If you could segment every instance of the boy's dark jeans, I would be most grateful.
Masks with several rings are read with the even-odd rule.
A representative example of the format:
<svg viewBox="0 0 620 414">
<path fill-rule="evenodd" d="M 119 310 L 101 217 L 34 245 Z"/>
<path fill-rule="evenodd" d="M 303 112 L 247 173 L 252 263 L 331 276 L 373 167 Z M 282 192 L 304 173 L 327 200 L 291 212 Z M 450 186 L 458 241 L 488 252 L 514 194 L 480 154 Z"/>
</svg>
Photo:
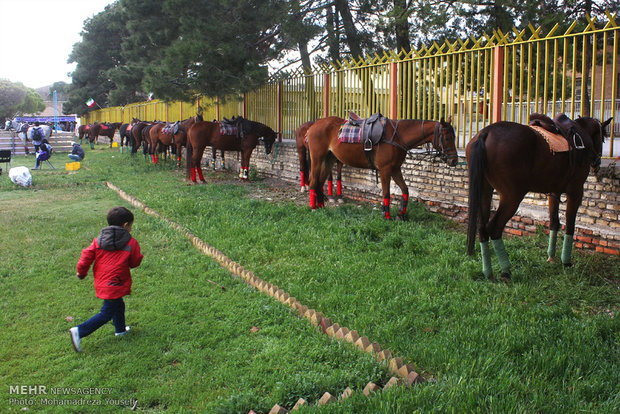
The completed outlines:
<svg viewBox="0 0 620 414">
<path fill-rule="evenodd" d="M 78 325 L 78 330 L 80 338 L 87 336 L 111 320 L 113 321 L 116 333 L 124 333 L 126 328 L 125 323 L 125 305 L 122 297 L 117 299 L 104 299 L 100 312 L 82 324 Z"/>
</svg>

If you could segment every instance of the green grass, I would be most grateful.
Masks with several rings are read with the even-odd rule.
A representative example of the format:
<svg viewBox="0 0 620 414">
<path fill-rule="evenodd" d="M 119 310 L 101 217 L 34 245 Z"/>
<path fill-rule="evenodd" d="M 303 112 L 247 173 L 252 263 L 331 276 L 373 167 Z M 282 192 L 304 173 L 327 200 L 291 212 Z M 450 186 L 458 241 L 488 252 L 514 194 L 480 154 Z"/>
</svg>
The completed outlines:
<svg viewBox="0 0 620 414">
<path fill-rule="evenodd" d="M 105 223 L 105 211 L 115 205 L 128 205 L 103 185 L 108 180 L 187 229 L 240 264 L 344 326 L 356 330 L 416 366 L 429 381 L 412 389 L 397 388 L 370 398 L 359 395 L 324 408 L 308 407 L 303 412 L 409 413 L 414 412 L 617 412 L 620 408 L 620 326 L 618 322 L 620 259 L 577 251 L 573 269 L 545 263 L 545 236 L 505 239 L 513 265 L 514 283 L 507 285 L 483 280 L 478 257 L 466 256 L 465 235 L 459 226 L 413 203 L 408 222 L 385 222 L 372 207 L 347 204 L 310 213 L 307 207 L 291 203 L 277 204 L 252 198 L 252 194 L 270 189 L 260 178 L 248 184 L 237 183 L 233 174 L 207 173 L 210 185 L 187 186 L 171 163 L 154 166 L 100 146 L 88 153 L 82 169 L 75 173 L 34 171 L 34 188 L 22 189 L 0 176 L 1 248 L 0 288 L 4 291 L 0 307 L 4 329 L 0 332 L 2 393 L 0 407 L 8 402 L 9 384 L 112 388 L 112 399 L 139 399 L 138 408 L 146 411 L 267 412 L 275 402 L 290 408 L 300 396 L 314 403 L 325 391 L 338 395 L 345 387 L 362 388 L 370 380 L 383 384 L 390 376 L 386 369 L 348 344 L 330 340 L 284 306 L 250 288 L 193 248 L 189 242 L 157 219 L 137 211 L 133 232 L 146 255 L 142 266 L 133 272 L 134 292 L 127 300 L 127 317 L 132 333 L 119 341 L 107 325 L 83 341 L 84 353 L 76 355 L 69 344 L 67 315 L 80 322 L 97 312 L 101 302 L 93 296 L 92 279 L 77 281 L 74 268 L 81 249 L 87 246 Z M 226 286 L 225 293 L 208 282 L 206 278 Z M 261 330 L 250 334 L 252 325 Z"/>
</svg>

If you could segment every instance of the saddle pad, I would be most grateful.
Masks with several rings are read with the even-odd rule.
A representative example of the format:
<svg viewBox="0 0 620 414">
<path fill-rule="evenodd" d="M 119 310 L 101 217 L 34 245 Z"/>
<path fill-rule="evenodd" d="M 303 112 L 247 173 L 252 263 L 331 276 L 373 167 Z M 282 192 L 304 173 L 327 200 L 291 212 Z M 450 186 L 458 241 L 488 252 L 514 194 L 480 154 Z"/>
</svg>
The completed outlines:
<svg viewBox="0 0 620 414">
<path fill-rule="evenodd" d="M 236 136 L 237 134 L 237 127 L 233 125 L 225 123 L 220 122 L 219 124 L 220 128 L 220 134 L 223 135 L 231 135 Z"/>
<path fill-rule="evenodd" d="M 162 128 L 162 133 L 168 135 L 173 135 L 179 132 L 179 124 L 177 123 L 173 123 L 175 124 L 168 124 Z"/>
<path fill-rule="evenodd" d="M 104 124 L 100 124 L 101 128 L 99 129 L 104 130 L 108 130 L 110 127 L 109 126 Z"/>
<path fill-rule="evenodd" d="M 541 135 L 549 145 L 549 148 L 552 153 L 561 152 L 565 152 L 569 151 L 569 146 L 567 141 L 562 135 L 554 134 L 539 126 L 529 126 Z"/>
<path fill-rule="evenodd" d="M 361 143 L 361 138 L 362 128 L 359 126 L 352 125 L 346 121 L 340 128 L 338 135 L 338 140 L 342 143 Z"/>
</svg>

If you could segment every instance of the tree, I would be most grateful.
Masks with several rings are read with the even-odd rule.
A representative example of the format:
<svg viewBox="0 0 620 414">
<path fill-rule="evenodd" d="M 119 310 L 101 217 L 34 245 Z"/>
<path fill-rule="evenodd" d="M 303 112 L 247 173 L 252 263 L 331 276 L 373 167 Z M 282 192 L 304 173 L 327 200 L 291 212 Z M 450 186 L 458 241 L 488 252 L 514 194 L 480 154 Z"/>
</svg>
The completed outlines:
<svg viewBox="0 0 620 414">
<path fill-rule="evenodd" d="M 45 104 L 39 94 L 33 89 L 25 87 L 22 83 L 13 83 L 7 80 L 0 79 L 0 118 L 9 119 L 21 114 L 40 113 L 45 109 Z"/>
<path fill-rule="evenodd" d="M 108 71 L 121 63 L 121 47 L 123 35 L 123 23 L 120 17 L 121 8 L 118 2 L 105 7 L 104 11 L 85 21 L 83 29 L 81 33 L 82 41 L 75 44 L 67 63 L 78 63 L 72 75 L 72 85 L 68 94 L 67 101 L 63 106 L 63 113 L 75 113 L 82 115 L 90 110 L 84 103 L 91 97 L 103 106 L 110 104 L 109 98 L 110 92 L 117 87 L 109 76 Z"/>
<path fill-rule="evenodd" d="M 185 100 L 194 99 L 198 94 L 224 97 L 228 95 L 242 93 L 255 88 L 265 82 L 268 77 L 267 62 L 277 57 L 282 49 L 280 24 L 283 20 L 286 9 L 286 2 L 282 0 L 259 1 L 255 0 L 241 2 L 222 0 L 199 2 L 192 0 L 167 0 L 164 4 L 164 9 L 178 17 L 179 35 L 171 44 L 162 50 L 162 58 L 158 61 L 151 61 L 145 69 L 144 85 L 158 97 L 169 100 Z"/>
</svg>

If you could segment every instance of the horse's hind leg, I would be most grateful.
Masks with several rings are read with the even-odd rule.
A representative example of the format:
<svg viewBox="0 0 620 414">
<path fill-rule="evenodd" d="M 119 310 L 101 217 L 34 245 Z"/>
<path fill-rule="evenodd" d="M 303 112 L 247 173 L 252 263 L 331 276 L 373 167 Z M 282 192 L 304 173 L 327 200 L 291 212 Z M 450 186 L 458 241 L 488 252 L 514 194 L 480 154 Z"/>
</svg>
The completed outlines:
<svg viewBox="0 0 620 414">
<path fill-rule="evenodd" d="M 205 148 L 204 144 L 199 147 L 194 147 L 194 150 L 192 154 L 191 161 L 191 180 L 193 183 L 197 183 L 196 175 L 198 175 L 198 179 L 202 182 L 206 182 L 203 175 L 201 165 L 201 161 Z"/>
<path fill-rule="evenodd" d="M 481 192 L 480 209 L 480 213 L 478 223 L 478 228 L 480 243 L 483 275 L 490 279 L 494 279 L 493 274 L 491 260 L 491 254 L 489 244 L 489 237 L 487 225 L 490 217 L 493 189 L 487 181 L 483 179 Z"/>
<path fill-rule="evenodd" d="M 330 153 L 327 152 L 323 154 L 311 153 L 310 185 L 309 196 L 309 205 L 312 210 L 323 207 L 324 205 L 324 199 L 323 186 L 329 172 L 325 166 L 325 164 Z"/>
<path fill-rule="evenodd" d="M 517 193 L 509 195 L 500 195 L 499 207 L 488 225 L 489 234 L 491 238 L 491 243 L 500 263 L 501 275 L 502 280 L 509 281 L 511 277 L 511 264 L 502 239 L 502 234 L 506 224 L 515 214 L 521 201 L 526 193 Z"/>
</svg>

